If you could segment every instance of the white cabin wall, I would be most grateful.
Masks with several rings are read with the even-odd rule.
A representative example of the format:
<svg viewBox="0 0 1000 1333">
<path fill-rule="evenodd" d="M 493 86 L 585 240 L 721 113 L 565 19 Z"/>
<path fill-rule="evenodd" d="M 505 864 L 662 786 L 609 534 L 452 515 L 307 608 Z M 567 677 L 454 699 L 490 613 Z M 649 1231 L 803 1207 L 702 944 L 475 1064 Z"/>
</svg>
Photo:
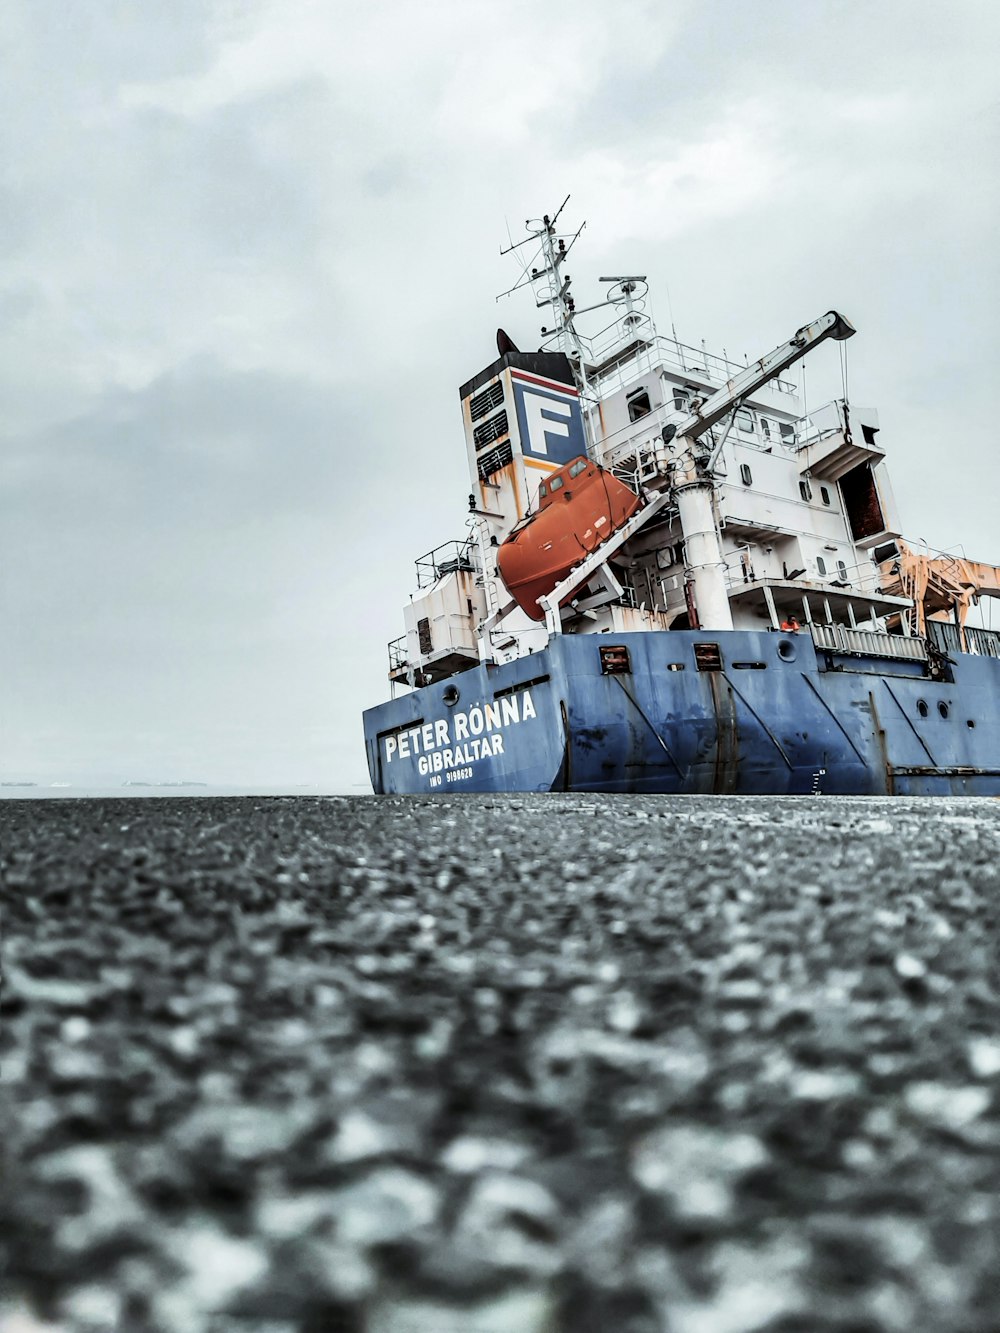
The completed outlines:
<svg viewBox="0 0 1000 1333">
<path fill-rule="evenodd" d="M 482 589 L 478 586 L 473 571 L 459 570 L 445 575 L 431 586 L 414 594 L 404 609 L 404 621 L 407 643 L 407 662 L 421 664 L 445 653 L 458 652 L 473 658 L 477 654 L 476 627 L 483 617 L 485 604 Z M 421 651 L 419 622 L 426 619 L 431 642 L 430 653 Z"/>
<path fill-rule="evenodd" d="M 689 413 L 685 405 L 695 396 L 706 397 L 722 386 L 722 379 L 711 379 L 695 366 L 685 372 L 659 362 L 650 366 L 645 361 L 642 367 L 624 368 L 616 372 L 622 384 L 601 401 L 600 412 L 591 416 L 596 425 L 598 461 L 605 462 L 612 454 L 620 454 L 630 442 L 648 442 L 654 446 L 666 421 L 677 421 Z M 753 413 L 755 426 L 759 414 L 769 422 L 770 434 L 766 436 L 759 428 L 750 438 L 763 446 L 781 444 L 792 439 L 792 425 L 800 415 L 799 399 L 787 389 L 765 386 L 747 404 Z M 649 395 L 651 413 L 632 422 L 629 415 L 628 402 L 642 390 Z M 783 435 L 780 429 L 782 422 L 786 429 Z"/>
</svg>

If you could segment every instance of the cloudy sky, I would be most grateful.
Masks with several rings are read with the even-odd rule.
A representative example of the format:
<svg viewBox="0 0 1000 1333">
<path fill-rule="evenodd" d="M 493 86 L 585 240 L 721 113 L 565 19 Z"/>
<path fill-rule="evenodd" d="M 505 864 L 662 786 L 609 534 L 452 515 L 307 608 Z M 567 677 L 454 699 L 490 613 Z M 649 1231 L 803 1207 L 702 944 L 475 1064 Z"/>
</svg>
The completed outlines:
<svg viewBox="0 0 1000 1333">
<path fill-rule="evenodd" d="M 360 711 L 387 696 L 385 642 L 399 634 L 415 556 L 463 532 L 468 487 L 456 386 L 492 359 L 498 321 L 523 345 L 535 345 L 539 318 L 529 298 L 493 302 L 518 275 L 497 252 L 506 235 L 572 193 L 568 216 L 588 223 L 572 271 L 580 305 L 604 272 L 647 272 L 662 325 L 670 307 L 682 338 L 757 356 L 833 305 L 859 328 L 850 348 L 851 396 L 879 408 L 905 532 L 1000 562 L 995 384 L 998 355 L 998 6 L 986 0 L 671 0 L 345 3 L 341 0 L 6 0 L 0 32 L 0 778 L 85 782 L 186 779 L 263 786 L 315 783 L 344 791 L 366 781 Z M 817 405 L 824 371 L 810 367 L 809 404 Z"/>
</svg>

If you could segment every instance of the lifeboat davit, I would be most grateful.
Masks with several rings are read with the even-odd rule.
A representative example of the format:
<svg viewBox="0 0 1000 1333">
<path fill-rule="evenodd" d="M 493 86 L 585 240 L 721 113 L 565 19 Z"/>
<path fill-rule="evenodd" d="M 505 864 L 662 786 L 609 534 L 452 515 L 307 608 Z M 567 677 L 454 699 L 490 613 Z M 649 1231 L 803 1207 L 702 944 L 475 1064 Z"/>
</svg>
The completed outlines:
<svg viewBox="0 0 1000 1333">
<path fill-rule="evenodd" d="M 581 455 L 550 475 L 540 484 L 537 510 L 527 515 L 512 530 L 498 550 L 497 569 L 511 595 L 528 616 L 539 622 L 545 616 L 536 599 L 550 593 L 573 569 L 629 520 L 644 503 L 631 489 L 608 472 Z"/>
</svg>

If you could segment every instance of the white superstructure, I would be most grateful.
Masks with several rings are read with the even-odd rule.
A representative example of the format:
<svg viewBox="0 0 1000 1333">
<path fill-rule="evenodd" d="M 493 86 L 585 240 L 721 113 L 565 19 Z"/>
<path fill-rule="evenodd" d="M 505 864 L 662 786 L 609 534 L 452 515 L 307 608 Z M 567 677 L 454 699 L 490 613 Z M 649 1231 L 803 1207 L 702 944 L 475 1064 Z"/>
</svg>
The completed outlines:
<svg viewBox="0 0 1000 1333">
<path fill-rule="evenodd" d="M 904 627 L 908 600 L 881 592 L 879 562 L 892 556 L 898 527 L 878 437 L 878 414 L 840 400 L 804 417 L 794 385 L 780 377 L 784 369 L 822 338 L 850 336 L 850 326 L 834 314 L 805 327 L 762 360 L 744 366 L 658 333 L 644 307 L 645 277 L 608 278 L 608 299 L 578 312 L 564 265 L 580 233 L 559 235 L 557 215 L 529 225 L 529 236 L 515 250 L 526 259 L 522 281 L 553 314 L 541 351 L 522 354 L 504 334 L 498 335 L 499 359 L 463 386 L 461 394 L 471 486 L 468 536 L 418 561 L 418 588 L 406 609 L 406 636 L 390 645 L 390 678 L 412 686 L 454 674 L 479 661 L 508 661 L 543 648 L 552 633 L 601 633 L 690 627 L 776 629 L 793 615 L 802 625 Z M 496 572 L 496 552 L 515 526 L 537 503 L 540 483 L 575 455 L 584 453 L 649 502 L 640 513 L 539 603 L 547 619 L 534 622 L 514 601 Z M 603 309 L 616 315 L 611 324 L 591 338 L 578 331 L 577 322 Z"/>
</svg>

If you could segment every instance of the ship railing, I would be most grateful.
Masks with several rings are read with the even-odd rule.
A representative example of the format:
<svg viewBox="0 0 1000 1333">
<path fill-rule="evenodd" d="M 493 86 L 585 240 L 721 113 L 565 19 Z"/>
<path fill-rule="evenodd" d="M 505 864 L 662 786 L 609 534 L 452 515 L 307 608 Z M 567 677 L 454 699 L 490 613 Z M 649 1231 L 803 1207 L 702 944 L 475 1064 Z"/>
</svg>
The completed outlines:
<svg viewBox="0 0 1000 1333">
<path fill-rule="evenodd" d="M 928 619 L 926 623 L 926 631 L 929 642 L 940 651 L 946 654 L 955 653 L 963 653 L 1000 659 L 1000 632 L 967 625 L 960 630 L 958 626 L 951 622 Z"/>
<path fill-rule="evenodd" d="M 637 420 L 603 438 L 599 443 L 604 466 L 613 471 L 635 489 L 641 481 L 650 480 L 666 468 L 667 454 L 662 439 L 662 429 L 670 414 L 677 415 L 667 405 L 661 405 Z M 634 469 L 627 467 L 627 462 L 634 457 L 636 465 Z"/>
<path fill-rule="evenodd" d="M 468 538 L 456 540 L 445 543 L 417 559 L 415 563 L 418 589 L 430 586 L 446 574 L 459 570 L 472 571 L 474 567 L 472 559 L 472 536 Z"/>
<path fill-rule="evenodd" d="M 1000 632 L 966 625 L 963 630 L 966 641 L 966 650 L 970 653 L 983 656 L 988 656 L 1000 659 Z"/>
<path fill-rule="evenodd" d="M 724 576 L 727 589 L 733 589 L 744 584 L 756 581 L 756 573 L 752 562 L 755 549 L 746 541 L 738 544 L 734 550 L 723 553 L 725 572 Z"/>
<path fill-rule="evenodd" d="M 800 418 L 794 423 L 796 448 L 798 452 L 824 439 L 842 432 L 847 428 L 845 399 L 839 399 L 830 401 L 806 416 Z"/>
<path fill-rule="evenodd" d="M 822 597 L 824 588 L 829 588 L 832 593 L 847 593 L 854 591 L 867 595 L 875 593 L 879 590 L 878 572 L 870 560 L 866 559 L 851 565 L 839 560 L 836 570 L 821 575 L 817 570 L 808 573 L 809 587 L 803 590 L 811 597 Z M 733 589 L 761 578 L 781 580 L 781 576 L 763 568 L 760 574 L 756 573 L 754 561 L 760 557 L 760 549 L 748 542 L 740 542 L 734 549 L 724 554 L 726 588 Z M 726 523 L 735 527 L 740 521 L 727 516 Z"/>
<path fill-rule="evenodd" d="M 687 374 L 702 376 L 714 383 L 724 384 L 748 369 L 749 361 L 740 363 L 723 356 L 708 353 L 703 346 L 698 348 L 661 336 L 656 339 L 657 360 L 682 371 Z M 797 385 L 790 381 L 777 378 L 767 382 L 767 390 L 790 395 L 797 394 Z"/>
<path fill-rule="evenodd" d="M 820 649 L 846 654 L 925 662 L 927 658 L 926 640 L 917 636 L 892 635 L 885 632 L 852 628 L 838 624 L 826 625 L 813 623 L 809 628 L 815 646 Z"/>
<path fill-rule="evenodd" d="M 870 558 L 866 557 L 860 561 L 850 565 L 837 557 L 835 571 L 828 570 L 824 576 L 817 572 L 809 577 L 837 592 L 852 589 L 866 593 L 878 592 L 880 584 L 878 571 Z"/>
<path fill-rule="evenodd" d="M 666 402 L 655 405 L 650 412 L 604 436 L 598 441 L 605 466 L 613 467 L 633 453 L 641 453 L 650 457 L 661 447 L 661 430 L 668 421 L 677 422 L 686 415 L 686 408 L 677 406 L 671 397 Z M 799 446 L 797 435 L 788 438 L 772 435 L 767 437 L 738 428 L 733 438 L 744 444 L 771 451 L 779 447 L 794 454 Z M 720 430 L 727 429 L 724 422 Z"/>
<path fill-rule="evenodd" d="M 408 665 L 407 648 L 407 635 L 405 634 L 393 640 L 389 641 L 387 646 L 390 672 L 403 669 Z"/>
<path fill-rule="evenodd" d="M 704 344 L 697 347 L 657 334 L 651 320 L 644 316 L 641 323 L 624 333 L 620 321 L 615 321 L 586 341 L 586 347 L 592 365 L 601 367 L 594 379 L 603 396 L 628 383 L 642 370 L 663 364 L 686 374 L 705 379 L 714 384 L 724 384 L 746 370 L 749 362 L 740 363 L 729 358 L 708 352 Z M 768 384 L 769 390 L 790 395 L 797 394 L 797 385 L 789 380 L 775 379 Z M 613 355 L 617 346 L 622 349 L 619 358 Z"/>
<path fill-rule="evenodd" d="M 636 344 L 642 349 L 651 346 L 657 339 L 656 329 L 651 318 L 644 312 L 634 310 L 633 322 L 626 326 L 621 319 L 616 319 L 583 341 L 591 367 L 597 371 L 596 378 L 601 381 L 605 373 L 625 361 L 631 360 L 636 354 Z M 616 350 L 620 350 L 620 358 L 614 356 Z"/>
</svg>

